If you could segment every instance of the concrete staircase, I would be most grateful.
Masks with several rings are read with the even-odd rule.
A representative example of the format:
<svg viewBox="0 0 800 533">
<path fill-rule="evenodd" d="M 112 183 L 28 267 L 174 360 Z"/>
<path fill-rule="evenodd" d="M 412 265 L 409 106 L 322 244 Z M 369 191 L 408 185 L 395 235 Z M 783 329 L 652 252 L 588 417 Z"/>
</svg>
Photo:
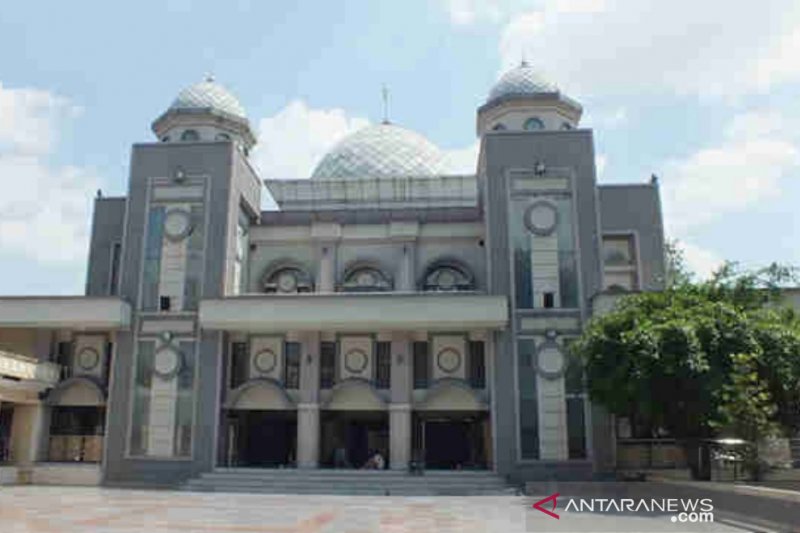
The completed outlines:
<svg viewBox="0 0 800 533">
<path fill-rule="evenodd" d="M 272 469 L 244 468 L 219 468 L 190 480 L 183 485 L 184 490 L 212 492 L 235 492 L 281 494 L 385 495 L 427 496 L 432 495 L 499 495 L 516 494 L 516 489 L 506 483 L 504 479 L 492 472 L 482 471 L 426 471 L 420 476 L 401 471 Z"/>
</svg>

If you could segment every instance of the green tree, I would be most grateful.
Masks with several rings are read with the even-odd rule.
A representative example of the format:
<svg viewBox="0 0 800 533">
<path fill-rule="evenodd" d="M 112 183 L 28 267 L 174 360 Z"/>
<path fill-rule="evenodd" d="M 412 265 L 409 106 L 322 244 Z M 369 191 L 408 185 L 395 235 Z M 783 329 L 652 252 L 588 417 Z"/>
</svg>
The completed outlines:
<svg viewBox="0 0 800 533">
<path fill-rule="evenodd" d="M 621 298 L 612 312 L 592 320 L 573 348 L 584 361 L 590 396 L 616 414 L 648 420 L 656 427 L 662 427 L 685 444 L 694 473 L 699 474 L 693 461 L 698 440 L 726 432 L 751 440 L 775 431 L 776 423 L 789 424 L 798 398 L 800 379 L 800 322 L 794 312 L 777 306 L 780 285 L 793 278 L 793 270 L 775 265 L 756 271 L 742 271 L 734 264 L 726 264 L 709 281 L 697 283 L 684 279 L 663 291 L 627 295 Z"/>
<path fill-rule="evenodd" d="M 665 287 L 674 287 L 690 283 L 694 277 L 691 271 L 687 266 L 683 250 L 681 249 L 679 241 L 675 239 L 667 239 L 665 246 Z"/>
</svg>

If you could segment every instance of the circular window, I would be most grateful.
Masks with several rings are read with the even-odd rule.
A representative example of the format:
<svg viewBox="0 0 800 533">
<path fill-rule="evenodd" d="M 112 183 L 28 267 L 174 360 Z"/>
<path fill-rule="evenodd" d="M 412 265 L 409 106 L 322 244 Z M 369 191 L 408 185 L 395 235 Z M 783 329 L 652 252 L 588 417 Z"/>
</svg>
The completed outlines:
<svg viewBox="0 0 800 533">
<path fill-rule="evenodd" d="M 99 363 L 100 359 L 100 355 L 95 349 L 91 348 L 84 348 L 78 355 L 78 365 L 82 370 L 89 371 L 95 368 Z"/>
<path fill-rule="evenodd" d="M 280 273 L 276 281 L 278 292 L 283 293 L 293 293 L 297 291 L 297 279 L 293 272 L 285 271 Z"/>
<path fill-rule="evenodd" d="M 179 241 L 188 236 L 191 230 L 191 222 L 189 213 L 182 209 L 174 209 L 167 212 L 164 222 L 164 231 L 167 237 L 173 241 Z"/>
<path fill-rule="evenodd" d="M 558 215 L 555 206 L 548 202 L 544 201 L 537 201 L 530 205 L 526 210 L 524 214 L 524 223 L 527 229 L 533 233 L 538 235 L 545 236 L 551 234 L 557 225 L 558 219 Z"/>
<path fill-rule="evenodd" d="M 355 349 L 345 354 L 345 368 L 350 372 L 356 374 L 360 374 L 366 369 L 368 362 L 368 357 L 362 350 Z"/>
<path fill-rule="evenodd" d="M 376 279 L 373 273 L 368 271 L 363 271 L 358 273 L 355 281 L 358 286 L 363 287 L 370 287 L 376 285 Z"/>
<path fill-rule="evenodd" d="M 537 353 L 537 368 L 539 373 L 544 377 L 548 379 L 555 379 L 562 376 L 565 366 L 565 359 L 563 354 L 558 346 L 555 342 L 551 341 L 541 345 Z"/>
<path fill-rule="evenodd" d="M 259 372 L 267 374 L 273 371 L 277 364 L 277 356 L 272 350 L 266 349 L 254 355 L 253 364 L 254 366 Z"/>
<path fill-rule="evenodd" d="M 165 380 L 171 379 L 180 370 L 181 362 L 181 358 L 179 353 L 171 347 L 164 347 L 155 353 L 153 368 L 153 373 Z"/>
<path fill-rule="evenodd" d="M 461 355 L 455 350 L 451 348 L 444 348 L 437 356 L 437 365 L 441 371 L 450 374 L 456 372 L 461 365 Z"/>
<path fill-rule="evenodd" d="M 190 129 L 184 131 L 181 136 L 181 141 L 188 142 L 199 141 L 199 134 L 196 130 Z"/>
<path fill-rule="evenodd" d="M 438 276 L 436 282 L 437 280 L 438 285 L 441 290 L 449 290 L 453 289 L 456 284 L 457 280 L 455 274 L 450 270 L 442 270 Z"/>
<path fill-rule="evenodd" d="M 523 126 L 524 130 L 530 131 L 543 130 L 545 127 L 543 122 L 540 118 L 536 117 L 531 117 L 525 121 Z"/>
</svg>

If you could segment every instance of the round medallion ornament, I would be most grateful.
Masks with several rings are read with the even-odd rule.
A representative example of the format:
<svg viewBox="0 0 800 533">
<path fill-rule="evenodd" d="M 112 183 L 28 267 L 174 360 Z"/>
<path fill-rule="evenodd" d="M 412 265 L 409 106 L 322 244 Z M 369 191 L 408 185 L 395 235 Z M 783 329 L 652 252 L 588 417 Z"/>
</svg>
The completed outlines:
<svg viewBox="0 0 800 533">
<path fill-rule="evenodd" d="M 95 368 L 99 364 L 100 360 L 100 356 L 98 352 L 93 348 L 86 347 L 78 355 L 77 361 L 80 368 L 85 371 L 89 371 Z"/>
<path fill-rule="evenodd" d="M 548 379 L 556 379 L 562 376 L 565 368 L 565 357 L 558 345 L 554 342 L 547 342 L 541 345 L 537 353 L 537 370 L 542 376 Z"/>
<path fill-rule="evenodd" d="M 266 349 L 255 354 L 253 361 L 254 367 L 260 372 L 266 374 L 271 373 L 275 368 L 277 364 L 277 356 L 272 350 Z"/>
<path fill-rule="evenodd" d="M 536 235 L 545 236 L 550 235 L 556 227 L 558 220 L 558 214 L 554 205 L 546 201 L 541 200 L 533 203 L 525 210 L 523 222 L 528 230 Z"/>
<path fill-rule="evenodd" d="M 163 379 L 168 380 L 175 376 L 180 371 L 181 361 L 180 353 L 173 348 L 168 346 L 166 346 L 157 351 L 154 358 L 153 371 L 156 375 Z"/>
<path fill-rule="evenodd" d="M 297 291 L 297 281 L 296 277 L 293 273 L 289 272 L 282 272 L 278 277 L 276 285 L 279 293 L 292 293 Z"/>
<path fill-rule="evenodd" d="M 448 270 L 443 270 L 439 275 L 437 279 L 438 285 L 440 289 L 445 290 L 449 290 L 453 289 L 457 281 L 456 277 L 452 271 Z"/>
<path fill-rule="evenodd" d="M 437 354 L 437 365 L 441 371 L 450 374 L 455 372 L 461 367 L 461 355 L 455 350 L 451 348 L 445 348 Z"/>
<path fill-rule="evenodd" d="M 356 284 L 361 287 L 370 287 L 376 285 L 376 281 L 374 275 L 370 272 L 365 272 L 358 273 L 356 280 Z"/>
<path fill-rule="evenodd" d="M 192 229 L 190 215 L 185 209 L 172 209 L 167 212 L 164 221 L 164 232 L 168 239 L 174 242 L 181 241 L 189 235 Z"/>
<path fill-rule="evenodd" d="M 362 350 L 354 349 L 347 353 L 344 361 L 346 369 L 351 373 L 358 374 L 363 373 L 368 364 L 368 357 Z"/>
</svg>

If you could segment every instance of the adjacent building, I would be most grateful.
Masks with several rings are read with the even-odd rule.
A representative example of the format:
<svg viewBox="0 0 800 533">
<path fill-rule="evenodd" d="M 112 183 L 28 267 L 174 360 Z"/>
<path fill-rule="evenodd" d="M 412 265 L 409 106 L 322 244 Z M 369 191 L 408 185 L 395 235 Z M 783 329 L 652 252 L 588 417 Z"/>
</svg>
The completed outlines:
<svg viewBox="0 0 800 533">
<path fill-rule="evenodd" d="M 388 468 L 404 470 L 414 461 L 432 469 L 486 469 L 516 480 L 551 477 L 586 479 L 614 468 L 613 423 L 585 394 L 580 366 L 569 354 L 569 344 L 591 316 L 595 297 L 603 291 L 659 290 L 664 278 L 663 233 L 657 182 L 605 186 L 597 183 L 592 130 L 580 128 L 581 106 L 524 63 L 503 75 L 477 110 L 476 129 L 481 149 L 474 174 L 448 175 L 440 149 L 419 134 L 387 121 L 361 129 L 335 145 L 306 180 L 282 181 L 259 175 L 247 159 L 257 140 L 242 106 L 230 92 L 211 78 L 185 89 L 152 125 L 156 141 L 133 145 L 127 196 L 95 200 L 85 297 L 0 297 L 0 460 L 5 460 L 4 476 L 34 480 L 154 485 L 175 484 L 217 467 L 359 468 L 376 450 L 386 457 Z M 273 212 L 261 208 L 266 193 L 279 205 Z"/>
</svg>

